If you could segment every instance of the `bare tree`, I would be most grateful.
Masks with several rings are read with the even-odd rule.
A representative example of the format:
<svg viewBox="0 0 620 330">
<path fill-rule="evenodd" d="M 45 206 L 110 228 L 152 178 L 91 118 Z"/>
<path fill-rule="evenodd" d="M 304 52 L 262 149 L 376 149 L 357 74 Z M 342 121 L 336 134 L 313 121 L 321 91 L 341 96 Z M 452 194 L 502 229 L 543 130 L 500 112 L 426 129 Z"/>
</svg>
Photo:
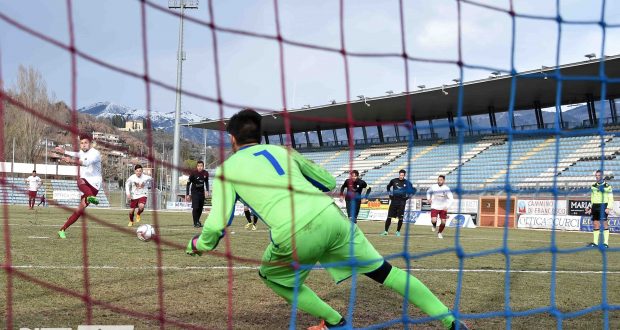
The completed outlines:
<svg viewBox="0 0 620 330">
<path fill-rule="evenodd" d="M 40 159 L 45 149 L 44 140 L 44 136 L 49 126 L 40 116 L 49 117 L 52 113 L 52 108 L 53 98 L 49 95 L 46 83 L 42 77 L 41 73 L 32 67 L 27 68 L 19 66 L 16 85 L 9 92 L 10 96 L 23 104 L 28 109 L 23 109 L 19 107 L 11 105 L 7 105 L 4 119 L 5 137 L 4 141 L 5 147 L 5 159 L 11 159 L 13 139 L 15 140 L 15 149 L 16 161 L 33 163 Z"/>
</svg>

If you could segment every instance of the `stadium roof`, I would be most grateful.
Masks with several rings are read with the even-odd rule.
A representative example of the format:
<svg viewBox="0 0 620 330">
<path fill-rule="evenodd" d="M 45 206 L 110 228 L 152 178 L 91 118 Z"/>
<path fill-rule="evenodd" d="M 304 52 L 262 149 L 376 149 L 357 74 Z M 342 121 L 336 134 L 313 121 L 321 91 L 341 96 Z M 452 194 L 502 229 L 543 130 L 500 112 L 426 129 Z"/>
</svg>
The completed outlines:
<svg viewBox="0 0 620 330">
<path fill-rule="evenodd" d="M 406 98 L 410 96 L 411 112 L 416 121 L 422 120 L 446 118 L 448 112 L 457 114 L 459 86 L 456 82 L 443 87 L 447 95 L 442 91 L 442 87 L 430 88 L 412 92 L 378 97 L 367 97 L 366 100 L 351 101 L 352 116 L 357 126 L 366 126 L 388 122 L 407 122 Z M 497 113 L 508 110 L 510 102 L 512 76 L 506 74 L 463 83 L 463 115 L 487 114 L 492 106 Z M 541 69 L 524 72 L 517 74 L 514 102 L 514 111 L 533 109 L 536 101 L 543 108 L 555 106 L 558 81 L 553 76 L 557 67 L 542 67 Z M 595 101 L 601 98 L 602 83 L 599 78 L 600 59 L 561 65 L 559 69 L 563 79 L 560 102 L 562 105 L 586 102 L 586 95 L 591 94 Z M 345 102 L 288 111 L 291 132 L 297 132 L 343 128 L 347 126 L 347 106 Z M 605 76 L 615 81 L 607 84 L 606 98 L 620 97 L 620 55 L 605 57 Z M 262 124 L 264 133 L 271 135 L 286 132 L 282 113 L 264 114 Z M 210 120 L 197 123 L 187 124 L 187 126 L 213 130 L 221 129 L 221 120 Z"/>
</svg>

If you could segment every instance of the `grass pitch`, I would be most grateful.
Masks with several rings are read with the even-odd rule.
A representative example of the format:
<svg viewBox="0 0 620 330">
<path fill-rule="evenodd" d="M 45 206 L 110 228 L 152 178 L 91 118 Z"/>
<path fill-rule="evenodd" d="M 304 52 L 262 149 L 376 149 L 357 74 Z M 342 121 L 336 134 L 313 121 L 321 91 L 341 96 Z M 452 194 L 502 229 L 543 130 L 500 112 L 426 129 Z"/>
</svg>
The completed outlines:
<svg viewBox="0 0 620 330">
<path fill-rule="evenodd" d="M 67 231 L 67 240 L 59 240 L 55 234 L 70 212 L 59 208 L 42 208 L 29 212 L 25 207 L 9 206 L 8 213 L 12 264 L 15 268 L 12 278 L 12 298 L 7 300 L 7 271 L 0 272 L 0 328 L 7 328 L 7 311 L 11 310 L 14 327 L 76 327 L 91 317 L 93 324 L 130 324 L 141 330 L 159 327 L 158 317 L 165 315 L 165 328 L 192 328 L 225 329 L 230 319 L 234 329 L 287 329 L 290 325 L 291 307 L 263 284 L 257 274 L 258 262 L 269 240 L 265 226 L 259 223 L 257 232 L 244 230 L 245 218 L 235 218 L 228 240 L 221 241 L 217 251 L 250 260 L 229 262 L 222 256 L 191 257 L 184 254 L 184 248 L 191 237 L 200 231 L 193 228 L 190 212 L 159 212 L 157 232 L 166 243 L 161 246 L 161 267 L 158 267 L 158 251 L 154 242 L 141 242 L 135 237 L 134 228 L 127 228 L 126 210 L 89 210 L 87 223 L 88 245 L 83 250 L 81 219 Z M 478 255 L 462 259 L 465 271 L 460 278 L 459 312 L 476 317 L 494 311 L 491 318 L 474 318 L 467 321 L 474 329 L 505 329 L 508 321 L 513 329 L 557 328 L 558 317 L 544 309 L 554 305 L 560 313 L 573 313 L 561 321 L 564 329 L 590 329 L 603 327 L 604 313 L 608 313 L 609 329 L 620 329 L 620 248 L 611 248 L 605 255 L 608 272 L 603 276 L 603 254 L 598 250 L 581 248 L 591 240 L 591 234 L 560 232 L 555 235 L 559 253 L 531 252 L 550 247 L 551 233 L 546 231 L 512 230 L 508 232 L 508 249 L 518 253 L 507 258 L 503 253 L 504 233 L 502 229 L 479 228 L 461 231 L 460 244 L 465 253 Z M 383 229 L 383 222 L 360 222 L 360 226 L 381 254 L 392 257 L 390 263 L 404 268 L 408 268 L 451 308 L 455 302 L 459 277 L 459 259 L 455 251 L 455 229 L 447 228 L 443 240 L 438 240 L 427 226 L 411 226 L 406 249 L 404 237 L 378 235 Z M 403 329 L 403 314 L 415 321 L 425 317 L 414 306 L 404 311 L 402 297 L 363 276 L 356 279 L 355 304 L 350 304 L 352 280 L 336 285 L 324 270 L 314 270 L 306 283 L 321 297 L 345 316 L 352 307 L 354 327 Z M 296 315 L 296 328 L 303 329 L 318 322 L 315 318 L 299 311 Z M 438 320 L 409 326 L 418 329 L 441 329 Z M 603 278 L 606 282 L 606 301 L 614 308 L 604 312 L 597 308 L 603 300 Z M 3 262 L 7 261 L 5 235 L 0 236 Z M 154 223 L 154 213 L 146 211 L 141 223 Z M 611 235 L 611 246 L 620 246 L 620 236 Z M 405 250 L 412 256 L 408 267 L 402 255 Z M 507 310 L 517 314 L 508 319 L 503 316 Z M 92 304 L 83 297 L 87 286 Z M 554 262 L 558 272 L 552 275 L 550 271 Z M 509 261 L 511 273 L 504 273 Z M 554 297 L 551 292 L 553 278 L 555 288 Z M 540 313 L 524 315 L 533 309 Z M 89 268 L 85 270 L 85 254 Z M 511 285 L 506 291 L 505 280 Z"/>
</svg>

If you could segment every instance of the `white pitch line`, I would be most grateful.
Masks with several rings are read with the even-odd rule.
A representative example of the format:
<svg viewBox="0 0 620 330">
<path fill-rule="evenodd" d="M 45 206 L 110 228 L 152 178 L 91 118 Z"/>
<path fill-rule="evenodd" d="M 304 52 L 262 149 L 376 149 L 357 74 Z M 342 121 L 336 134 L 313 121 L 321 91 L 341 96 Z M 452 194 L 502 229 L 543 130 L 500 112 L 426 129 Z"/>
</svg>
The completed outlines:
<svg viewBox="0 0 620 330">
<path fill-rule="evenodd" d="M 28 236 L 28 238 L 33 239 L 48 239 L 51 237 L 36 236 Z"/>
<path fill-rule="evenodd" d="M 486 272 L 493 273 L 505 273 L 505 270 L 501 269 L 464 269 L 463 272 L 468 273 L 482 273 Z M 557 274 L 602 274 L 604 271 L 564 271 L 558 270 L 554 272 Z M 458 273 L 460 269 L 409 269 L 410 271 L 429 272 L 447 272 Z M 510 270 L 510 273 L 521 273 L 544 274 L 551 274 L 553 271 L 529 270 Z M 607 271 L 606 274 L 620 274 L 620 271 Z"/>
<path fill-rule="evenodd" d="M 229 270 L 228 266 L 162 266 L 161 270 Z M 14 265 L 11 267 L 18 269 L 57 269 L 80 270 L 85 268 L 81 265 L 75 266 L 24 265 Z M 87 267 L 90 270 L 158 270 L 157 266 L 145 267 L 126 267 L 105 265 L 101 266 L 94 266 L 92 265 Z M 417 272 L 437 272 L 458 273 L 460 269 L 437 269 L 415 268 L 409 268 L 408 271 Z M 463 273 L 505 273 L 505 269 L 464 269 Z M 555 274 L 602 274 L 604 271 L 592 271 L 588 270 L 582 271 L 571 271 L 557 270 Z M 510 270 L 510 273 L 548 274 L 553 272 L 546 270 Z M 258 270 L 259 266 L 232 266 L 232 270 Z M 607 271 L 606 274 L 620 274 L 620 271 Z M 321 266 L 314 269 L 324 269 Z"/>
<path fill-rule="evenodd" d="M 460 240 L 480 240 L 499 241 L 503 241 L 503 238 L 474 237 L 465 235 L 461 235 Z M 187 231 L 192 229 L 191 225 L 188 225 L 187 228 L 169 228 L 165 226 L 160 228 L 160 230 L 169 231 Z M 548 243 L 550 240 L 526 240 L 515 238 L 513 239 L 509 238 L 508 241 L 529 242 L 537 242 Z M 255 233 L 268 232 L 268 230 L 263 229 L 259 229 L 255 231 L 248 231 L 240 230 L 239 233 Z M 56 224 L 41 224 L 35 225 L 41 227 L 58 227 L 62 224 L 60 223 Z M 9 223 L 9 226 L 25 226 L 32 227 L 34 224 L 14 223 Z M 88 225 L 87 228 L 98 229 L 110 229 L 110 227 L 104 226 L 100 226 Z M 434 236 L 424 234 L 421 236 L 410 235 L 410 237 L 423 238 L 423 237 L 430 238 L 434 238 Z M 366 237 L 373 236 L 381 236 L 380 233 L 365 233 Z M 579 244 L 583 243 L 582 241 L 572 242 L 566 241 L 562 241 L 562 243 L 566 243 Z M 123 222 L 123 224 L 120 223 L 115 225 L 125 228 L 126 226 Z M 449 240 L 453 240 L 453 236 L 446 236 L 445 238 Z M 405 238 L 404 237 L 398 238 L 402 240 Z M 396 241 L 388 241 L 392 243 Z M 80 227 L 80 224 L 75 226 Z"/>
<path fill-rule="evenodd" d="M 190 225 L 185 228 L 177 228 L 159 227 L 159 230 L 168 231 L 183 231 L 185 232 L 190 231 L 194 228 Z M 53 227 L 58 228 L 63 225 L 60 223 L 56 224 L 39 224 L 35 226 L 42 227 Z M 88 225 L 87 228 L 92 229 L 112 229 L 111 227 L 103 226 L 98 226 Z M 31 227 L 36 225 L 31 224 L 15 223 L 9 223 L 9 226 L 26 226 Z M 257 233 L 268 232 L 268 230 L 258 229 L 254 231 L 239 231 L 238 233 L 246 232 L 249 233 Z M 132 228 L 120 223 L 116 225 L 122 228 Z M 81 225 L 78 224 L 74 226 L 80 229 Z M 141 224 L 135 224 L 135 229 Z"/>
<path fill-rule="evenodd" d="M 470 236 L 461 234 L 460 240 L 465 241 L 473 241 L 477 240 L 488 241 L 504 241 L 503 237 L 497 238 L 482 237 Z M 527 240 L 516 238 L 510 238 L 506 241 L 514 242 L 550 243 L 550 240 L 537 240 L 533 239 Z M 191 230 L 192 226 L 188 224 L 187 228 L 177 228 L 159 227 L 159 230 L 165 231 L 182 231 L 186 232 Z M 261 229 L 254 231 L 240 230 L 234 234 L 245 233 L 262 233 L 269 232 L 269 230 Z M 411 238 L 415 237 L 416 239 L 423 238 L 433 239 L 435 236 L 426 233 L 420 236 L 412 235 L 408 236 Z M 584 241 L 566 241 L 557 239 L 556 242 L 560 242 L 563 244 L 585 244 Z M 44 227 L 59 227 L 61 223 L 56 224 L 38 224 L 35 226 Z M 15 223 L 9 223 L 9 226 L 26 226 L 31 227 L 35 224 Z M 104 226 L 97 226 L 89 225 L 88 228 L 95 229 L 110 229 L 110 227 Z M 381 244 L 386 243 L 390 244 L 398 241 L 394 240 L 386 241 L 374 241 L 373 244 Z M 380 233 L 365 233 L 366 237 L 375 236 L 381 236 Z M 454 236 L 446 236 L 444 240 L 453 241 Z M 591 235 L 591 233 L 581 232 L 571 232 L 571 234 L 586 234 Z M 115 225 L 125 228 L 129 228 L 122 224 L 121 223 Z M 400 237 L 399 240 L 404 240 L 404 237 Z"/>
</svg>

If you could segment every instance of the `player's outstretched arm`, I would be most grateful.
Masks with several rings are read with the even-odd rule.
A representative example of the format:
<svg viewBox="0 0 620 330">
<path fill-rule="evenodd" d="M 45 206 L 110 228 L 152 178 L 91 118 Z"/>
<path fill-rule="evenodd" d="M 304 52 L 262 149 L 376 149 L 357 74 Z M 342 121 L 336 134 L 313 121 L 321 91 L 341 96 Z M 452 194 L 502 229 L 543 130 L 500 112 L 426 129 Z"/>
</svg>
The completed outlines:
<svg viewBox="0 0 620 330">
<path fill-rule="evenodd" d="M 417 191 L 417 189 L 413 187 L 412 183 L 411 182 L 407 180 L 406 186 L 406 190 L 407 198 L 411 198 Z"/>
<path fill-rule="evenodd" d="M 368 186 L 367 187 L 366 193 L 364 198 L 367 199 L 368 199 L 372 189 L 372 187 Z"/>
<path fill-rule="evenodd" d="M 336 186 L 336 182 L 333 176 L 326 170 L 320 166 L 309 160 L 304 157 L 296 151 L 291 150 L 291 154 L 293 159 L 298 165 L 303 175 L 316 187 L 325 192 L 333 190 Z"/>
<path fill-rule="evenodd" d="M 58 146 L 54 148 L 54 152 L 64 155 L 69 155 L 67 156 L 75 157 L 79 154 L 78 152 L 68 151 L 62 147 Z"/>
<path fill-rule="evenodd" d="M 349 179 L 345 179 L 344 183 L 343 184 L 340 189 L 340 195 L 342 196 L 344 193 L 345 188 L 347 188 L 349 183 Z"/>
<path fill-rule="evenodd" d="M 194 175 L 192 174 L 189 175 L 186 187 L 186 202 L 190 200 L 190 189 L 193 179 Z"/>
<path fill-rule="evenodd" d="M 133 175 L 126 180 L 125 187 L 125 191 L 127 199 L 131 199 L 130 189 L 132 181 L 132 179 Z"/>
<path fill-rule="evenodd" d="M 215 249 L 225 233 L 224 229 L 231 224 L 234 214 L 234 210 L 237 197 L 234 186 L 221 175 L 221 168 L 218 168 L 213 185 L 212 193 L 212 209 L 204 223 L 202 232 L 197 239 L 192 238 L 187 246 L 186 253 L 192 255 Z M 233 174 L 230 168 L 226 173 Z"/>
</svg>

